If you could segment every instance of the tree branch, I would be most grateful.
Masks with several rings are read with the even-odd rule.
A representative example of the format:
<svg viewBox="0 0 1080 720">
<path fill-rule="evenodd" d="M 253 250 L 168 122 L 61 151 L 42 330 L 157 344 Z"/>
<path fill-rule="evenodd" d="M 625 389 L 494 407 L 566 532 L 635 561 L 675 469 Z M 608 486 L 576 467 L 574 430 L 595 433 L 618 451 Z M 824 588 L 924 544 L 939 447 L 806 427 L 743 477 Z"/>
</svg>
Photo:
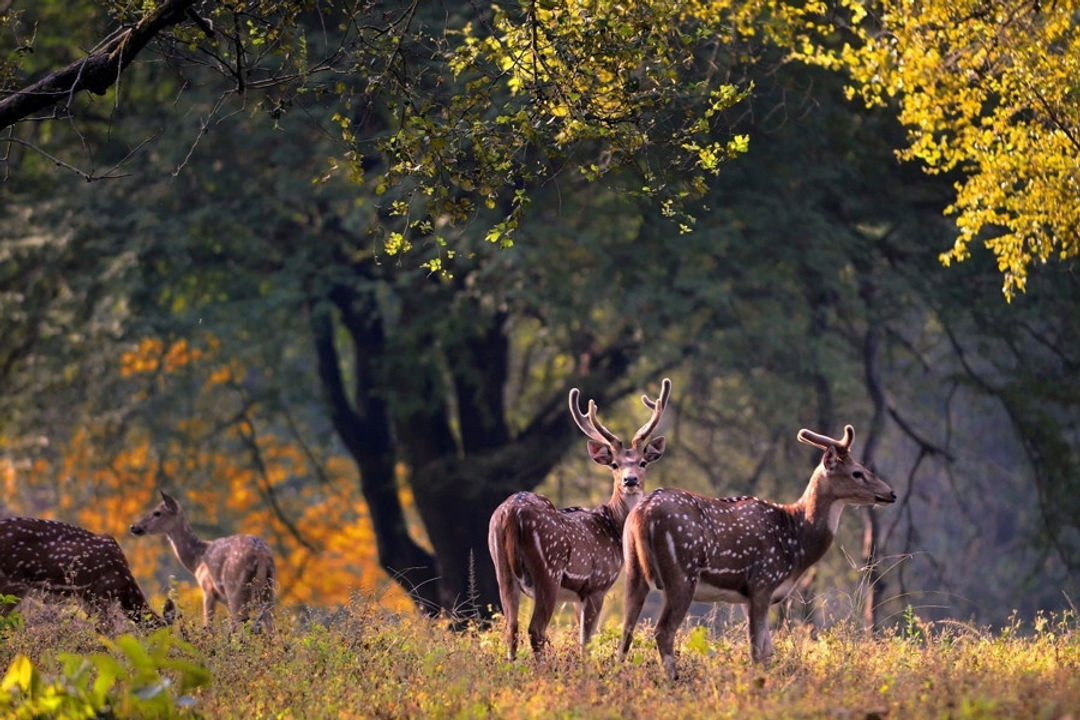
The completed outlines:
<svg viewBox="0 0 1080 720">
<path fill-rule="evenodd" d="M 185 20 L 187 11 L 197 0 L 166 0 L 157 9 L 142 18 L 135 26 L 124 28 L 114 34 L 95 51 L 85 57 L 49 74 L 25 88 L 0 101 L 0 129 L 6 128 L 34 113 L 67 99 L 69 104 L 75 94 L 84 90 L 101 95 L 114 85 L 123 71 L 149 42 L 164 30 Z"/>
</svg>

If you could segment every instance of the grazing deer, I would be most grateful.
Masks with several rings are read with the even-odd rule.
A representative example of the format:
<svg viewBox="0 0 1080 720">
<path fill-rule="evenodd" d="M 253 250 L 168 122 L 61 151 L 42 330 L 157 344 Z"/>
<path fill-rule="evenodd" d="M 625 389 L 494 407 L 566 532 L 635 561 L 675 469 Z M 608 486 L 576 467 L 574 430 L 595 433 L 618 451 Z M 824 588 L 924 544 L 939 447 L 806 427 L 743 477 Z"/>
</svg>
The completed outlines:
<svg viewBox="0 0 1080 720">
<path fill-rule="evenodd" d="M 798 432 L 798 440 L 825 450 L 801 498 L 792 505 L 779 505 L 752 497 L 711 498 L 680 490 L 660 489 L 646 496 L 629 515 L 623 539 L 627 565 L 625 617 L 619 659 L 626 656 L 650 584 L 663 591 L 664 604 L 654 633 L 663 666 L 672 680 L 678 679 L 673 649 L 675 634 L 692 601 L 747 603 L 752 659 L 767 664 L 773 649 L 767 620 L 769 606 L 786 598 L 803 573 L 823 556 L 833 540 L 843 508 L 848 504 L 893 503 L 897 497 L 889 486 L 851 457 L 850 448 L 855 432 L 848 424 L 840 441 L 803 429 Z"/>
<path fill-rule="evenodd" d="M 657 402 L 642 398 L 652 410 L 652 415 L 633 437 L 629 447 L 598 421 L 595 402 L 589 400 L 587 416 L 580 411 L 578 388 L 570 389 L 569 406 L 572 418 L 587 438 L 588 456 L 596 463 L 610 467 L 613 477 L 613 492 L 608 502 L 593 510 L 576 507 L 558 509 L 545 497 L 529 492 L 520 492 L 507 499 L 494 511 L 489 524 L 489 549 L 495 566 L 506 627 L 509 660 L 516 658 L 519 602 L 522 591 L 536 601 L 528 631 L 532 650 L 539 654 L 546 644 L 546 629 L 559 598 L 574 600 L 579 606 L 580 640 L 583 652 L 596 627 L 605 596 L 622 568 L 621 537 L 626 515 L 642 496 L 647 466 L 662 457 L 666 445 L 663 435 L 649 440 L 659 423 L 670 394 L 671 382 L 665 378 Z"/>
<path fill-rule="evenodd" d="M 204 627 L 209 627 L 215 611 L 215 603 L 220 599 L 227 606 L 230 616 L 230 631 L 239 623 L 248 620 L 252 612 L 256 612 L 254 628 L 259 631 L 264 625 L 269 630 L 273 630 L 272 615 L 276 571 L 272 550 L 261 538 L 250 535 L 234 535 L 206 542 L 195 536 L 179 504 L 165 492 L 161 492 L 162 502 L 147 515 L 129 528 L 135 536 L 165 534 L 177 558 L 194 575 L 202 590 Z"/>
<path fill-rule="evenodd" d="M 0 593 L 21 598 L 31 591 L 74 597 L 88 609 L 100 613 L 114 602 L 118 603 L 126 616 L 140 626 L 152 628 L 171 624 L 175 618 L 175 607 L 170 599 L 166 600 L 162 618 L 152 611 L 132 574 L 129 564 L 118 543 L 112 537 L 93 533 L 83 528 L 58 521 L 24 517 L 0 518 Z M 0 613 L 5 614 L 11 610 L 11 605 L 0 606 Z"/>
</svg>

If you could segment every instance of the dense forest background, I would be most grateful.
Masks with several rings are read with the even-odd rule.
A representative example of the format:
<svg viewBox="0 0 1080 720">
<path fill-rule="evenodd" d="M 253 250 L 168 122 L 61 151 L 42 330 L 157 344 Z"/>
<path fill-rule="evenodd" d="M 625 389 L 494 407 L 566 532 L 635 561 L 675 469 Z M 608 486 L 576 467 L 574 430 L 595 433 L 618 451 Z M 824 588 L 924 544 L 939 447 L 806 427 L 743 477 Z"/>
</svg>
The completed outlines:
<svg viewBox="0 0 1080 720">
<path fill-rule="evenodd" d="M 607 426 L 627 432 L 643 420 L 638 396 L 673 378 L 673 401 L 662 426 L 670 447 L 649 484 L 794 501 L 819 457 L 794 439 L 801 426 L 837 436 L 845 422 L 856 428 L 855 452 L 893 486 L 901 500 L 887 509 L 846 511 L 838 541 L 803 594 L 806 613 L 890 622 L 910 604 L 922 615 L 992 622 L 1072 605 L 1080 593 L 1080 289 L 1068 226 L 1080 194 L 1042 208 L 1066 218 L 1060 246 L 1018 283 L 999 253 L 975 244 L 961 263 L 941 264 L 959 231 L 949 209 L 974 165 L 927 166 L 896 155 L 913 137 L 895 97 L 869 109 L 844 89 L 860 77 L 792 52 L 794 34 L 775 32 L 783 3 L 721 3 L 732 15 L 635 17 L 636 35 L 588 2 L 552 21 L 557 5 L 226 3 L 103 4 L 1 1 L 4 103 L 34 80 L 104 48 L 125 59 L 131 45 L 112 46 L 118 27 L 140 32 L 139 13 L 178 6 L 148 44 L 95 93 L 71 92 L 6 123 L 0 142 L 0 513 L 53 516 L 119 537 L 146 589 L 160 594 L 178 568 L 163 544 L 124 536 L 161 488 L 177 492 L 202 536 L 254 531 L 278 551 L 282 601 L 289 606 L 339 604 L 359 590 L 393 607 L 484 614 L 498 600 L 486 547 L 487 518 L 508 493 L 534 488 L 561 504 L 598 504 L 610 494 L 610 476 L 590 463 L 565 406 L 570 386 L 597 400 Z M 554 38 L 543 81 L 502 60 L 544 23 L 567 30 Z M 610 55 L 610 68 L 591 71 L 590 42 Z M 1019 13 L 1072 12 L 1014 3 Z"/>
</svg>

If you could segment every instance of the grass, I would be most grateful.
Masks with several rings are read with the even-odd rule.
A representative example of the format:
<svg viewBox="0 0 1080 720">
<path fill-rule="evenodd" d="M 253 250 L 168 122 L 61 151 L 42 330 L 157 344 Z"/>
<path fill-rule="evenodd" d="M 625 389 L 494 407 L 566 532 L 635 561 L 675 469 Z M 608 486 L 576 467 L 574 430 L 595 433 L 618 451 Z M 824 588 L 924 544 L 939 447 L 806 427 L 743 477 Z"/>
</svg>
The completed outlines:
<svg viewBox="0 0 1080 720">
<path fill-rule="evenodd" d="M 621 665 L 615 657 L 619 627 L 611 620 L 601 629 L 584 661 L 576 648 L 574 622 L 562 616 L 553 630 L 551 653 L 538 661 L 525 649 L 513 663 L 507 661 L 500 629 L 452 632 L 440 621 L 389 613 L 361 598 L 334 614 L 317 620 L 281 617 L 274 637 L 202 632 L 189 617 L 178 630 L 196 649 L 210 674 L 211 682 L 188 692 L 196 701 L 187 713 L 207 718 L 636 718 L 983 718 L 996 717 L 1071 719 L 1080 707 L 1080 625 L 1073 614 L 1039 617 L 1029 626 L 1017 622 L 997 633 L 953 622 L 926 625 L 912 615 L 895 635 L 875 637 L 842 623 L 815 634 L 802 625 L 782 628 L 773 633 L 777 652 L 768 670 L 750 663 L 744 624 L 713 633 L 702 627 L 684 628 L 680 637 L 682 681 L 672 684 L 663 678 L 648 625 L 639 626 L 630 656 Z M 73 608 L 28 610 L 25 627 L 7 629 L 0 651 L 0 667 L 6 668 L 18 654 L 26 654 L 45 676 L 63 672 L 59 653 L 95 653 L 104 649 L 97 628 Z"/>
</svg>

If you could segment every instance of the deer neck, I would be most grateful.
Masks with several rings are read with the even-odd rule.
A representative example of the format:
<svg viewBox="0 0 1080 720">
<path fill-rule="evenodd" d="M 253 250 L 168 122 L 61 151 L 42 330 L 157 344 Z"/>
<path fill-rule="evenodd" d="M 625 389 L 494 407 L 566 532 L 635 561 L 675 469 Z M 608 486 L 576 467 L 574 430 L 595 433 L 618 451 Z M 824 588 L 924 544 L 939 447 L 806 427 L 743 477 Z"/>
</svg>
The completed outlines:
<svg viewBox="0 0 1080 720">
<path fill-rule="evenodd" d="M 184 516 L 180 514 L 176 526 L 167 533 L 167 537 L 179 561 L 190 571 L 194 573 L 197 567 L 201 563 L 208 544 L 197 537 L 192 530 L 189 523 Z"/>
<path fill-rule="evenodd" d="M 627 498 L 620 490 L 616 489 L 609 500 L 603 507 L 606 507 L 614 523 L 617 534 L 621 537 L 627 516 L 641 496 L 637 495 L 633 501 L 629 501 Z"/>
<path fill-rule="evenodd" d="M 803 532 L 827 547 L 835 536 L 845 503 L 837 498 L 824 487 L 821 469 L 817 467 L 801 498 L 788 509 L 801 521 Z"/>
</svg>

